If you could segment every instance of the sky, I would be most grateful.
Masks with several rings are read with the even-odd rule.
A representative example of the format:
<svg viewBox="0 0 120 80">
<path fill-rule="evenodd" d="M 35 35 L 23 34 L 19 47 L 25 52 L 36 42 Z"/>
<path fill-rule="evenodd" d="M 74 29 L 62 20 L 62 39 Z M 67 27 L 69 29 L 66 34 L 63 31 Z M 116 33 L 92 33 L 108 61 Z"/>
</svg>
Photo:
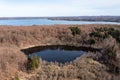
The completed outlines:
<svg viewBox="0 0 120 80">
<path fill-rule="evenodd" d="M 120 0 L 0 0 L 0 17 L 44 17 L 61 16 L 120 16 Z"/>
</svg>

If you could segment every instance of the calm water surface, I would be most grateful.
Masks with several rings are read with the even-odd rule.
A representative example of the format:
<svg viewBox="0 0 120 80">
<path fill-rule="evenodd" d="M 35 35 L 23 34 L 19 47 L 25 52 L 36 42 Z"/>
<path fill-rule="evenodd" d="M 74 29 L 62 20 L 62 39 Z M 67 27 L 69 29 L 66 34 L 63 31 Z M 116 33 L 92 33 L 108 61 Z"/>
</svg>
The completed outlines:
<svg viewBox="0 0 120 80">
<path fill-rule="evenodd" d="M 76 46 L 62 45 L 47 45 L 45 46 L 37 46 L 24 49 L 20 50 L 23 52 L 28 56 L 29 55 L 31 56 L 35 55 L 40 57 L 44 60 L 48 61 L 49 62 L 56 62 L 54 61 L 58 62 L 63 63 L 72 61 L 78 57 L 79 57 L 84 54 L 85 54 L 89 51 L 93 52 L 96 51 L 94 52 L 99 51 L 101 50 L 89 47 Z"/>
<path fill-rule="evenodd" d="M 56 62 L 63 63 L 72 61 L 78 57 L 79 57 L 87 52 L 82 51 L 78 51 L 74 50 L 71 51 L 67 50 L 56 49 L 54 50 L 49 49 L 41 51 L 31 54 L 31 55 L 35 55 L 41 57 L 39 58 L 43 58 L 41 59 L 49 62 Z"/>
<path fill-rule="evenodd" d="M 116 22 L 101 22 L 87 21 L 70 21 L 60 20 L 56 20 L 42 19 L 20 19 L 16 20 L 18 19 L 15 19 L 11 20 L 0 20 L 0 25 L 7 25 L 20 26 L 25 26 L 38 25 L 48 25 L 61 24 L 119 24 L 120 26 L 120 23 Z"/>
</svg>

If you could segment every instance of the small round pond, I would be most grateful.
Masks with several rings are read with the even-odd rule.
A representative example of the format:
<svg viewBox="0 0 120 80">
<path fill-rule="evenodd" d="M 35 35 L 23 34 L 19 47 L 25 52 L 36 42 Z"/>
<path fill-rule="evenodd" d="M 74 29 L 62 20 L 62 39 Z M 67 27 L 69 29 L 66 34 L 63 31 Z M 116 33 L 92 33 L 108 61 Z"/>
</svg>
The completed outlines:
<svg viewBox="0 0 120 80">
<path fill-rule="evenodd" d="M 58 48 L 58 49 L 53 50 L 49 49 L 48 49 L 41 51 L 31 54 L 31 55 L 35 55 L 40 57 L 44 60 L 48 61 L 49 62 L 57 62 L 62 63 L 69 62 L 75 59 L 85 53 L 84 51 L 77 51 L 75 50 L 71 51 L 67 50 L 63 50 Z"/>
<path fill-rule="evenodd" d="M 41 59 L 49 62 L 55 62 L 64 63 L 72 61 L 78 57 L 80 57 L 82 55 L 87 53 L 87 51 L 93 51 L 97 50 L 89 47 L 77 47 L 73 46 L 59 45 L 51 45 L 47 46 L 39 46 L 26 49 L 22 50 L 22 51 L 28 55 L 32 56 L 35 55 L 41 58 L 43 58 Z"/>
</svg>

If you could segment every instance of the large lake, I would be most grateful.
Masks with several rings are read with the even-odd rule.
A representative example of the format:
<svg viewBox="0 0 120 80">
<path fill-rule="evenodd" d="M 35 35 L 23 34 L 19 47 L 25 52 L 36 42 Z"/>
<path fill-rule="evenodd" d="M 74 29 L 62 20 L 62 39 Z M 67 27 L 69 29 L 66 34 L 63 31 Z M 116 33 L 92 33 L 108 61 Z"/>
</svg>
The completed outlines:
<svg viewBox="0 0 120 80">
<path fill-rule="evenodd" d="M 118 22 L 100 22 L 96 21 L 98 22 L 92 21 L 70 21 L 60 20 L 56 20 L 42 19 L 15 19 L 11 20 L 13 19 L 10 19 L 6 20 L 0 20 L 0 25 L 7 25 L 20 26 L 25 26 L 38 25 L 48 25 L 61 24 L 119 24 L 120 26 L 120 23 Z"/>
</svg>

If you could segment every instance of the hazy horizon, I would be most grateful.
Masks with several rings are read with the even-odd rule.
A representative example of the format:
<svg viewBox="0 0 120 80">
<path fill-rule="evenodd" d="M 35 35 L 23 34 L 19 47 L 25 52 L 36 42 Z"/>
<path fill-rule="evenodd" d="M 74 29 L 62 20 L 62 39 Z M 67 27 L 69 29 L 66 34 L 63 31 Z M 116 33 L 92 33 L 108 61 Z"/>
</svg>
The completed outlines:
<svg viewBox="0 0 120 80">
<path fill-rule="evenodd" d="M 120 14 L 120 1 L 118 0 L 111 1 L 107 0 L 103 0 L 99 1 L 95 0 L 90 1 L 86 0 L 59 0 L 61 1 L 55 0 L 33 0 L 35 1 L 31 0 L 18 0 L 20 1 L 16 0 L 0 0 L 0 17 L 56 17 L 69 16 L 67 17 L 72 16 L 119 16 Z"/>
<path fill-rule="evenodd" d="M 86 16 L 82 15 L 84 16 L 12 16 L 8 17 L 10 16 L 6 17 L 1 17 L 0 15 L 0 18 L 41 18 L 54 17 L 92 17 L 92 16 Z M 120 18 L 120 15 L 93 15 L 94 18 L 95 17 L 105 17 L 103 16 L 108 17 L 113 17 L 111 16 L 115 17 L 119 16 Z"/>
</svg>

